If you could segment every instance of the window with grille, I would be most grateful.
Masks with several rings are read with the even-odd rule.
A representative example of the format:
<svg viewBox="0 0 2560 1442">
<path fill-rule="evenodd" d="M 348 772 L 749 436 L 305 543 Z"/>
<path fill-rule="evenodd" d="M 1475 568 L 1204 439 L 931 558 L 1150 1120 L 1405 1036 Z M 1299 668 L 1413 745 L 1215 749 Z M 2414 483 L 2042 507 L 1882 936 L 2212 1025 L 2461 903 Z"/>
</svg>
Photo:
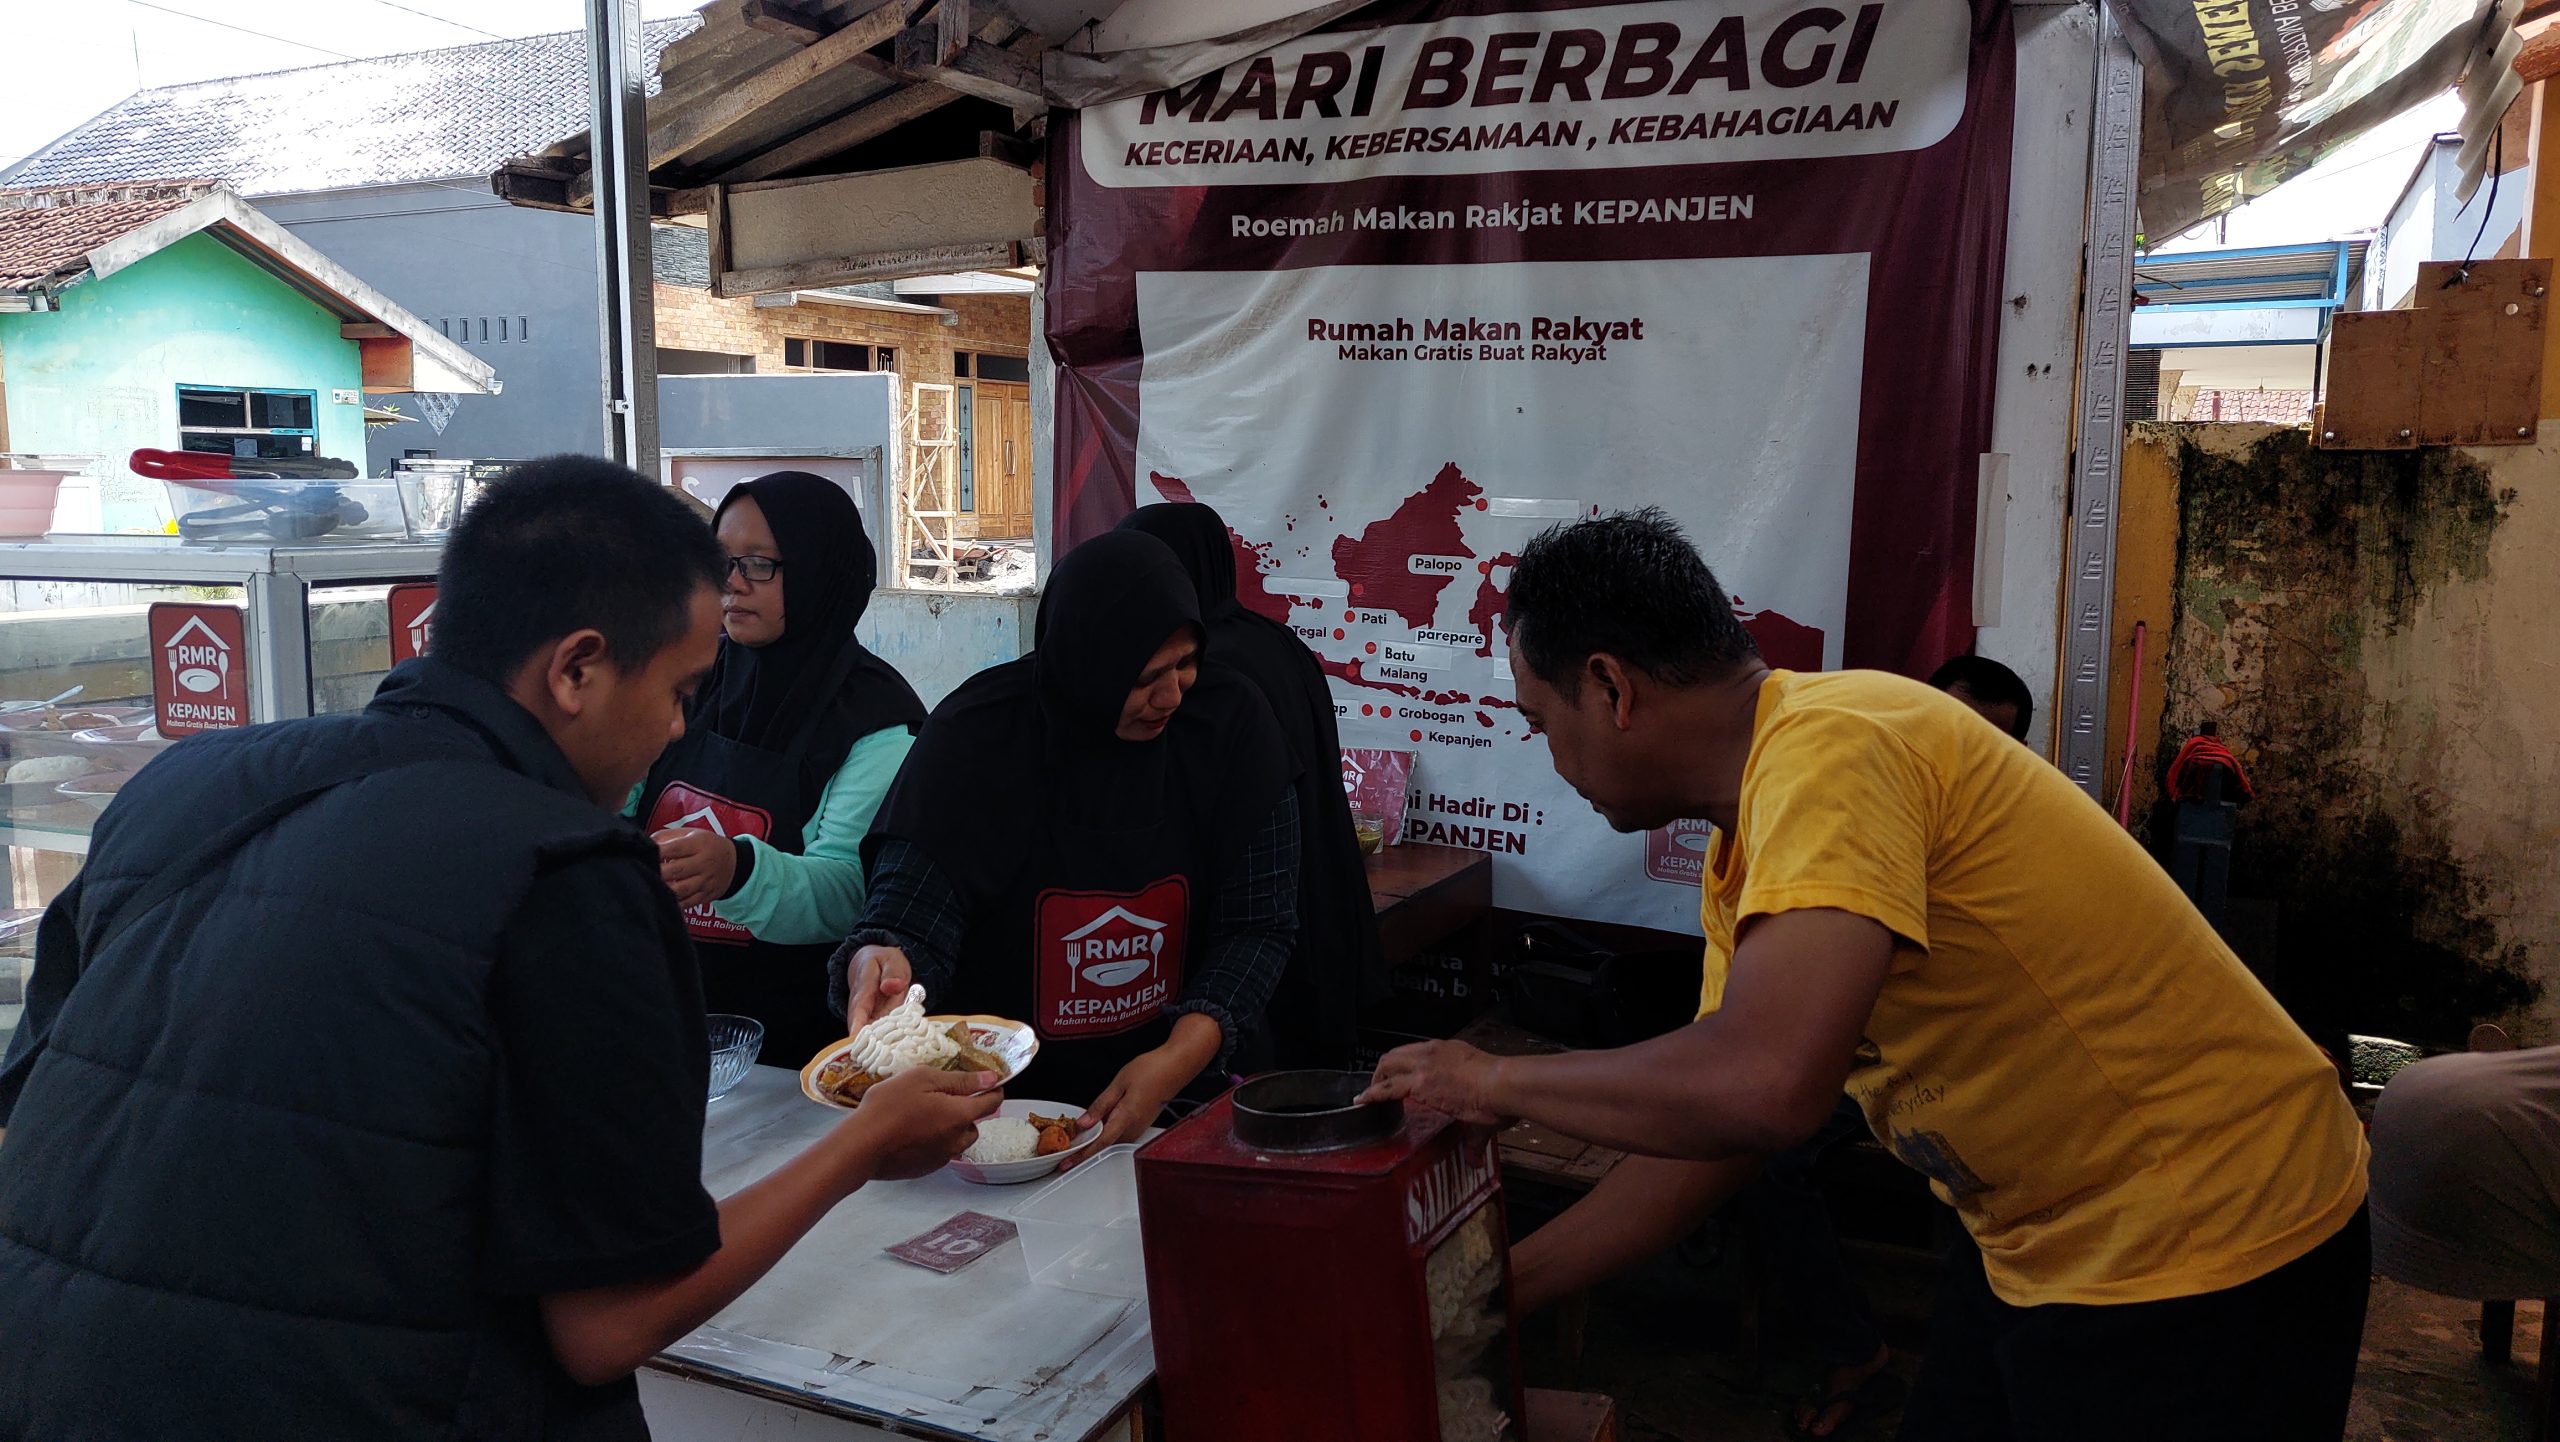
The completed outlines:
<svg viewBox="0 0 2560 1442">
<path fill-rule="evenodd" d="M 855 372 L 894 369 L 894 348 L 801 337 L 786 337 L 784 343 L 784 365 L 786 369 L 818 371 Z"/>
<path fill-rule="evenodd" d="M 278 459 L 310 456 L 316 449 L 316 392 L 209 386 L 179 386 L 178 393 L 179 449 L 253 459 Z"/>
</svg>

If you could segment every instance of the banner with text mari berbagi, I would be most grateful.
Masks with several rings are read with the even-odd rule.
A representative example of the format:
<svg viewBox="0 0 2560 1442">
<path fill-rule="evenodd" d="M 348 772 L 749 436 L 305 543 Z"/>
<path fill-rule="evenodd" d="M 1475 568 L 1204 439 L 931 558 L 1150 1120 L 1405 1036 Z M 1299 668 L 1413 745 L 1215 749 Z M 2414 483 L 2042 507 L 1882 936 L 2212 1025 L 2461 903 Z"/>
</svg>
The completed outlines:
<svg viewBox="0 0 2560 1442">
<path fill-rule="evenodd" d="M 1501 619 L 1512 560 L 1540 528 L 1603 511 L 1660 505 L 1699 542 L 1774 663 L 1923 670 L 1968 644 L 1976 456 L 1988 446 L 2013 97 L 2011 23 L 2000 0 L 1408 3 L 1371 6 L 1270 50 L 1053 124 L 1048 181 L 1047 327 L 1058 370 L 1055 486 L 1065 540 L 1106 530 L 1136 505 L 1191 497 L 1217 506 L 1234 534 L 1244 599 L 1305 636 L 1332 679 L 1344 745 L 1416 752 L 1405 838 L 1494 851 L 1500 905 L 1680 929 L 1696 927 L 1695 835 L 1616 836 L 1558 779 L 1513 701 Z"/>
</svg>

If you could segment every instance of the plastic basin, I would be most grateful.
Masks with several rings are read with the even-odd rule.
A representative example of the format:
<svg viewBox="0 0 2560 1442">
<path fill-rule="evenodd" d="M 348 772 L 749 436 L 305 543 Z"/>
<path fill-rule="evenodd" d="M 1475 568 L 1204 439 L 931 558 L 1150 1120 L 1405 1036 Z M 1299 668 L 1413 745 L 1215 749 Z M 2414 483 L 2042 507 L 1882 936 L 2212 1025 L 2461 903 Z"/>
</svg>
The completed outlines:
<svg viewBox="0 0 2560 1442">
<path fill-rule="evenodd" d="M 0 469 L 0 538 L 41 538 L 51 527 L 60 486 L 64 479 L 75 472 L 49 469 Z"/>
</svg>

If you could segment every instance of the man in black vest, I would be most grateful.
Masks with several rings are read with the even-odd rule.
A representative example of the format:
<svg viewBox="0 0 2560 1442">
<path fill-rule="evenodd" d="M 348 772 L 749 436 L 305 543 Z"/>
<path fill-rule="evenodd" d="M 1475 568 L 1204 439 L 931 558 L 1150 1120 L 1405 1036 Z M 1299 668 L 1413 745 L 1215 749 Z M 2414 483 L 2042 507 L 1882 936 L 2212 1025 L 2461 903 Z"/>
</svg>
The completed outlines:
<svg viewBox="0 0 2560 1442">
<path fill-rule="evenodd" d="M 601 461 L 562 456 L 523 466 L 470 510 L 445 549 L 432 657 L 395 670 L 366 712 L 207 735 L 178 745 L 135 776 L 98 824 L 86 869 L 43 918 L 34 983 L 0 1085 L 0 1438 L 645 1438 L 631 1371 L 745 1290 L 835 1203 L 869 1180 L 927 1173 L 964 1148 L 996 1101 L 991 1078 L 920 1073 L 885 1084 L 823 1141 L 716 1208 L 699 1183 L 707 1053 L 692 947 L 648 840 L 613 812 L 671 738 L 716 648 L 722 555 L 703 524 L 667 491 Z"/>
</svg>

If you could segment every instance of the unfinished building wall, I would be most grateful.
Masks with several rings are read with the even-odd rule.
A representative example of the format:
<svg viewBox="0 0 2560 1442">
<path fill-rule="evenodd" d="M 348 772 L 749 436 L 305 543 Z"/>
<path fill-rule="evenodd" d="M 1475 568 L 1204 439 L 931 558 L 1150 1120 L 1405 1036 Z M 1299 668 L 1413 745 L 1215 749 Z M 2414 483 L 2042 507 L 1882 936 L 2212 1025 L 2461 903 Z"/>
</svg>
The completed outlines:
<svg viewBox="0 0 2560 1442">
<path fill-rule="evenodd" d="M 2474 1019 L 2505 1018 L 2540 1039 L 2560 1037 L 2560 873 L 2560 596 L 2552 561 L 2560 546 L 2560 447 L 2345 454 L 2313 450 L 2305 431 L 2268 425 L 2140 426 L 2128 447 L 2118 639 L 2147 622 L 2146 700 L 2134 724 L 2136 825 L 2149 823 L 2162 764 L 2209 720 L 2247 766 L 2259 797 L 2238 816 L 2232 894 L 2274 902 L 2273 930 L 2234 939 L 2307 1022 L 2454 1043 Z M 2116 706 L 2125 707 L 2132 659 L 2120 646 Z"/>
</svg>

